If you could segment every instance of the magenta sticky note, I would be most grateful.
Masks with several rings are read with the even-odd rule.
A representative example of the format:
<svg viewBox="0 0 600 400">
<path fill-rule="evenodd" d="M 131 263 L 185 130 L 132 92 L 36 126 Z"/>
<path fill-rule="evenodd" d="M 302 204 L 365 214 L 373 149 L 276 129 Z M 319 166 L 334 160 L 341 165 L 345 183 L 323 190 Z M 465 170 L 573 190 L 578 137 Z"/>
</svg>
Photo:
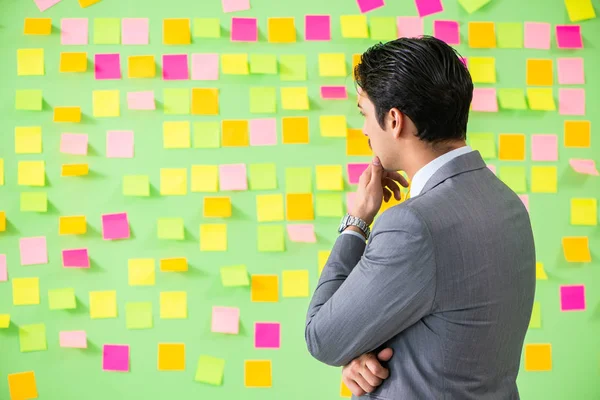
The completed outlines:
<svg viewBox="0 0 600 400">
<path fill-rule="evenodd" d="M 0 282 L 1 282 L 7 281 L 8 277 L 7 268 L 6 254 L 0 254 Z"/>
<path fill-rule="evenodd" d="M 320 91 L 322 99 L 329 100 L 344 100 L 348 98 L 347 90 L 345 86 L 321 86 Z"/>
<path fill-rule="evenodd" d="M 231 21 L 231 41 L 246 42 L 254 42 L 258 41 L 258 26 L 256 18 L 244 18 L 234 17 Z"/>
<path fill-rule="evenodd" d="M 384 0 L 356 0 L 360 11 L 362 13 L 366 13 L 375 9 L 383 7 L 385 5 Z"/>
<path fill-rule="evenodd" d="M 581 88 L 560 88 L 559 91 L 559 114 L 564 115 L 585 115 L 586 104 L 585 89 Z"/>
<path fill-rule="evenodd" d="M 526 208 L 528 212 L 529 210 L 529 196 L 526 194 L 521 194 L 523 195 L 518 195 L 520 199 Z"/>
<path fill-rule="evenodd" d="M 250 0 L 222 0 L 223 13 L 227 13 L 232 12 L 249 10 L 250 8 Z"/>
<path fill-rule="evenodd" d="M 355 192 L 347 192 L 346 196 L 347 212 L 353 212 L 353 208 L 356 200 L 357 193 Z"/>
<path fill-rule="evenodd" d="M 468 58 L 466 57 L 459 57 L 460 61 L 462 62 L 465 67 L 468 67 Z"/>
<path fill-rule="evenodd" d="M 590 159 L 569 159 L 569 163 L 575 172 L 588 175 L 599 176 L 600 174 L 596 167 L 595 161 Z"/>
<path fill-rule="evenodd" d="M 280 323 L 260 323 L 256 322 L 255 325 L 255 348 L 260 349 L 276 349 L 280 348 Z"/>
<path fill-rule="evenodd" d="M 316 243 L 316 237 L 314 228 L 314 224 L 291 224 L 287 226 L 287 231 L 289 238 L 292 242 L 307 243 Z"/>
<path fill-rule="evenodd" d="M 366 170 L 369 165 L 368 163 L 349 163 L 347 166 L 349 181 L 350 184 L 357 184 L 361 174 Z"/>
<path fill-rule="evenodd" d="M 442 12 L 444 9 L 441 0 L 415 0 L 417 11 L 420 17 L 424 17 L 433 14 Z"/>
<path fill-rule="evenodd" d="M 558 70 L 558 83 L 562 85 L 574 85 L 585 84 L 584 71 L 584 58 L 560 58 L 557 60 Z"/>
<path fill-rule="evenodd" d="M 61 21 L 61 45 L 88 45 L 88 18 L 63 18 Z"/>
<path fill-rule="evenodd" d="M 95 54 L 94 61 L 95 75 L 95 79 L 98 80 L 121 79 L 120 56 L 117 52 L 116 54 Z"/>
<path fill-rule="evenodd" d="M 560 295 L 561 311 L 580 311 L 585 310 L 586 306 L 585 297 L 585 285 L 561 285 L 560 288 Z"/>
<path fill-rule="evenodd" d="M 532 161 L 558 161 L 558 139 L 557 135 L 547 134 L 533 134 L 532 137 L 532 143 L 531 147 L 532 155 Z"/>
<path fill-rule="evenodd" d="M 154 91 L 142 91 L 138 92 L 127 92 L 127 99 L 128 109 L 133 110 L 156 110 L 155 102 Z"/>
<path fill-rule="evenodd" d="M 239 333 L 239 324 L 240 312 L 239 308 L 225 307 L 218 307 L 214 306 L 212 310 L 212 314 L 211 331 L 216 333 L 237 334 Z"/>
<path fill-rule="evenodd" d="M 109 158 L 132 158 L 134 155 L 134 131 L 107 131 L 106 150 L 106 156 Z"/>
<path fill-rule="evenodd" d="M 163 80 L 185 80 L 189 79 L 188 60 L 187 54 L 169 54 L 167 55 L 163 55 L 162 59 L 163 65 L 162 67 L 163 71 Z"/>
<path fill-rule="evenodd" d="M 549 23 L 531 22 L 525 22 L 524 31 L 524 47 L 531 49 L 550 49 L 551 37 L 551 26 Z"/>
<path fill-rule="evenodd" d="M 80 249 L 71 249 L 62 251 L 63 267 L 68 268 L 89 268 L 90 264 L 88 250 L 84 248 Z"/>
<path fill-rule="evenodd" d="M 111 345 L 103 345 L 103 370 L 108 371 L 125 372 L 129 371 L 129 363 L 130 351 L 128 345 L 118 345 L 115 344 Z"/>
<path fill-rule="evenodd" d="M 580 25 L 556 25 L 556 37 L 557 47 L 561 49 L 578 49 L 583 48 L 583 41 L 581 33 L 581 29 Z"/>
<path fill-rule="evenodd" d="M 277 123 L 275 118 L 266 118 L 264 119 L 251 119 L 249 123 L 250 143 L 251 146 L 273 146 L 277 144 Z"/>
<path fill-rule="evenodd" d="M 327 41 L 331 40 L 331 17 L 328 15 L 305 15 L 305 40 L 310 41 Z"/>
<path fill-rule="evenodd" d="M 21 238 L 19 242 L 21 265 L 26 265 L 47 264 L 48 262 L 47 247 L 46 236 L 41 236 L 39 237 L 35 237 Z"/>
<path fill-rule="evenodd" d="M 219 166 L 219 173 L 220 191 L 228 191 L 247 190 L 247 183 L 246 164 L 225 164 Z"/>
<path fill-rule="evenodd" d="M 397 17 L 398 38 L 406 37 L 409 38 L 423 36 L 424 32 L 424 26 L 423 19 L 419 17 Z"/>
<path fill-rule="evenodd" d="M 476 88 L 473 90 L 472 109 L 473 111 L 486 112 L 498 112 L 498 104 L 497 99 L 496 88 Z"/>
<path fill-rule="evenodd" d="M 192 54 L 191 61 L 192 66 L 191 79 L 194 80 L 202 80 L 211 81 L 219 79 L 219 55 L 216 53 L 196 53 Z"/>
<path fill-rule="evenodd" d="M 434 36 L 450 45 L 460 45 L 460 37 L 459 24 L 457 21 L 447 20 L 435 20 L 433 26 L 434 32 Z"/>
<path fill-rule="evenodd" d="M 124 45 L 149 45 L 149 22 L 148 18 L 122 18 L 121 37 L 122 35 L 121 42 Z"/>
<path fill-rule="evenodd" d="M 86 134 L 66 133 L 61 134 L 60 147 L 60 152 L 65 154 L 78 155 L 87 155 L 88 149 L 88 135 Z"/>
<path fill-rule="evenodd" d="M 34 0 L 36 4 L 40 11 L 40 12 L 44 12 L 44 11 L 60 2 L 62 0 Z"/>
<path fill-rule="evenodd" d="M 494 165 L 488 164 L 487 166 L 490 171 L 496 175 L 497 171 L 496 166 Z"/>
<path fill-rule="evenodd" d="M 128 221 L 127 213 L 116 213 L 114 214 L 106 214 L 102 215 L 102 231 L 103 239 L 107 240 L 126 239 L 130 237 L 130 231 Z"/>
<path fill-rule="evenodd" d="M 59 331 L 59 339 L 60 347 L 69 348 L 87 348 L 87 336 L 85 331 Z"/>
</svg>

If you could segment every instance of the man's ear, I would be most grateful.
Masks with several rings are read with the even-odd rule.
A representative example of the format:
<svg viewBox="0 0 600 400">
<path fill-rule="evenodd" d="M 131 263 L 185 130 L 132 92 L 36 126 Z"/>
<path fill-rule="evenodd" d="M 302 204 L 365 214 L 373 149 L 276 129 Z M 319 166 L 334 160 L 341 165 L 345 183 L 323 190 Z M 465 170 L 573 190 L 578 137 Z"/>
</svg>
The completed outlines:
<svg viewBox="0 0 600 400">
<path fill-rule="evenodd" d="M 404 124 L 404 120 L 405 116 L 396 108 L 392 108 L 388 114 L 388 125 L 394 138 L 399 138 L 401 134 Z"/>
</svg>

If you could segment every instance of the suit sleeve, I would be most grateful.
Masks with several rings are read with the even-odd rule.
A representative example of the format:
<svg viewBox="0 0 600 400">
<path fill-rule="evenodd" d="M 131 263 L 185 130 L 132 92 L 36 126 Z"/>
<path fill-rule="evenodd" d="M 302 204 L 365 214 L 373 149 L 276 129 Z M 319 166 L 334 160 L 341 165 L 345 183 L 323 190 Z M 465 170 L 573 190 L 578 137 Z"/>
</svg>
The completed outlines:
<svg viewBox="0 0 600 400">
<path fill-rule="evenodd" d="M 416 214 L 404 208 L 385 219 L 381 216 L 378 220 L 366 248 L 360 239 L 351 235 L 339 235 L 314 293 L 307 315 L 305 337 L 308 349 L 312 356 L 324 363 L 333 366 L 343 366 L 361 355 L 376 349 L 431 312 L 435 295 L 435 257 L 430 234 L 425 225 Z"/>
</svg>

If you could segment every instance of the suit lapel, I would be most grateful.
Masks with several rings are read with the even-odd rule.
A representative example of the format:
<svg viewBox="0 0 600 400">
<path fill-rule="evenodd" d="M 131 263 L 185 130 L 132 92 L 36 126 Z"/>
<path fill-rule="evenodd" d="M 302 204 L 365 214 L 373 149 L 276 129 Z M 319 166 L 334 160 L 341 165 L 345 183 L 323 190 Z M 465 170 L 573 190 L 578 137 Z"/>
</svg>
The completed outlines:
<svg viewBox="0 0 600 400">
<path fill-rule="evenodd" d="M 445 164 L 437 171 L 434 174 L 426 183 L 420 194 L 423 194 L 432 189 L 446 180 L 454 176 L 467 172 L 479 169 L 485 168 L 486 164 L 480 154 L 478 150 L 473 151 L 455 158 Z"/>
</svg>

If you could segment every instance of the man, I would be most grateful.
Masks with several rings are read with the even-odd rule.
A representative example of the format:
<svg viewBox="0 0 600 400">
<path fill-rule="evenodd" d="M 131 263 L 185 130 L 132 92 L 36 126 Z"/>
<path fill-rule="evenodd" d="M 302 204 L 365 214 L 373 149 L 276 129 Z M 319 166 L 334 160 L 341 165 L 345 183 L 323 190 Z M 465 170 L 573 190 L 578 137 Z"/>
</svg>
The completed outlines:
<svg viewBox="0 0 600 400">
<path fill-rule="evenodd" d="M 524 337 L 530 320 L 535 288 L 535 248 L 528 212 L 518 197 L 487 168 L 479 153 L 466 146 L 467 122 L 473 87 L 470 75 L 452 48 L 434 37 L 411 38 L 405 38 L 374 46 L 366 51 L 354 72 L 359 90 L 358 106 L 365 119 L 363 130 L 375 154 L 374 160 L 360 178 L 354 210 L 343 219 L 338 238 L 320 278 L 308 311 L 305 335 L 308 349 L 315 358 L 331 366 L 344 366 L 343 379 L 354 395 L 380 399 L 460 399 L 519 399 L 516 383 Z M 404 170 L 411 181 L 410 199 L 387 210 L 379 216 L 370 234 L 369 229 L 384 199 L 400 198 L 399 185 L 408 186 L 397 170 Z"/>
</svg>

